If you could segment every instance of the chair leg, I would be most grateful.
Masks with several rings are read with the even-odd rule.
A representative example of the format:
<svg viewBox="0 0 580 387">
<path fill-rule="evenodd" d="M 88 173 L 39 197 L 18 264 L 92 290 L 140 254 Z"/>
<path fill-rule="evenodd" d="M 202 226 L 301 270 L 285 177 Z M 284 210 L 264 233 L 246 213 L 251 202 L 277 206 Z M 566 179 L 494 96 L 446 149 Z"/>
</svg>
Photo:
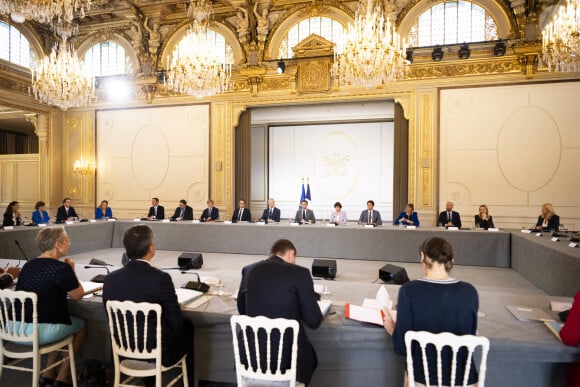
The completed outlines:
<svg viewBox="0 0 580 387">
<path fill-rule="evenodd" d="M 3 362 L 4 358 L 3 347 L 3 343 L 1 339 L 0 342 L 0 380 L 1 378 L 4 364 Z"/>
<path fill-rule="evenodd" d="M 73 387 L 77 387 L 76 363 L 75 360 L 74 349 L 73 342 L 71 342 L 68 346 L 68 352 L 70 368 L 71 379 Z"/>
<path fill-rule="evenodd" d="M 182 375 L 183 383 L 184 387 L 189 387 L 187 364 L 186 361 L 186 357 L 184 357 L 181 362 L 182 364 Z"/>
<path fill-rule="evenodd" d="M 32 387 L 37 387 L 38 385 L 40 375 L 39 374 L 41 360 L 41 356 L 39 353 L 38 349 L 37 349 L 34 356 L 33 355 L 33 360 L 32 381 Z"/>
</svg>

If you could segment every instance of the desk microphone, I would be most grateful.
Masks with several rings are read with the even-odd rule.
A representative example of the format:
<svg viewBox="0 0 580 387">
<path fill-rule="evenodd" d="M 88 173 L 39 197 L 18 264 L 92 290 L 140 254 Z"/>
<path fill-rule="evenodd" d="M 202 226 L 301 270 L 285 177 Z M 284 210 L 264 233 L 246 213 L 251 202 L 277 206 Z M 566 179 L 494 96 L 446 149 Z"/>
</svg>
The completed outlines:
<svg viewBox="0 0 580 387">
<path fill-rule="evenodd" d="M 209 289 L 209 285 L 203 282 L 201 282 L 199 274 L 195 272 L 182 271 L 181 273 L 184 274 L 192 274 L 196 275 L 197 278 L 197 282 L 192 281 L 188 281 L 183 287 L 189 289 L 203 292 L 204 293 L 208 291 Z"/>
<path fill-rule="evenodd" d="M 97 275 L 91 279 L 92 282 L 101 283 L 103 283 L 106 277 L 110 272 L 109 268 L 107 266 L 103 266 L 99 265 L 100 266 L 95 266 L 85 265 L 84 268 L 87 269 L 91 269 L 95 268 L 96 269 L 105 269 L 107 273 L 106 275 L 101 274 Z"/>
<path fill-rule="evenodd" d="M 104 266 L 114 266 L 114 265 L 107 263 L 102 260 L 96 258 L 92 258 L 89 263 L 89 265 Z"/>
<path fill-rule="evenodd" d="M 20 244 L 18 240 L 14 240 L 14 241 L 22 255 L 23 257 L 24 255 L 25 260 L 28 261 L 28 258 L 20 245 Z M 17 268 L 20 264 L 20 260 L 19 258 L 19 262 Z"/>
</svg>

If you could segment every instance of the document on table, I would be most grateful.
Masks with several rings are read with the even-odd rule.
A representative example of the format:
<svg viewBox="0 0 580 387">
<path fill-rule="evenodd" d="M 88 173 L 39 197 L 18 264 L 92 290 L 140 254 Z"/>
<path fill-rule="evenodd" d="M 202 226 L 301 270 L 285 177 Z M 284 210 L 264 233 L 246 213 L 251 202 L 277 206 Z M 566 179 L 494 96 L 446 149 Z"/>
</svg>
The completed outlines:
<svg viewBox="0 0 580 387">
<path fill-rule="evenodd" d="M 203 293 L 199 291 L 189 289 L 181 288 L 176 288 L 175 291 L 178 299 L 178 303 L 182 306 L 184 306 L 190 303 L 199 297 L 203 295 Z"/>
<path fill-rule="evenodd" d="M 98 283 L 90 281 L 80 281 L 81 284 L 83 288 L 85 296 L 90 295 L 95 292 L 99 291 L 103 289 L 103 283 Z"/>
<path fill-rule="evenodd" d="M 390 310 L 392 303 L 385 287 L 381 286 L 377 292 L 375 299 L 364 299 L 362 306 L 359 306 L 350 304 L 346 304 L 345 309 L 345 317 L 351 319 L 363 322 L 366 322 L 382 326 L 383 324 L 382 312 L 387 311 L 395 322 L 396 318 L 396 311 Z"/>
<path fill-rule="evenodd" d="M 329 300 L 321 300 L 317 301 L 321 311 L 323 318 L 327 315 L 331 306 L 331 301 Z"/>
<path fill-rule="evenodd" d="M 518 320 L 523 321 L 555 321 L 552 317 L 542 310 L 538 308 L 519 306 L 506 305 L 506 307 Z"/>
<path fill-rule="evenodd" d="M 562 312 L 568 310 L 570 310 L 572 306 L 572 302 L 550 301 L 550 306 L 551 304 L 551 310 L 555 312 Z"/>
</svg>

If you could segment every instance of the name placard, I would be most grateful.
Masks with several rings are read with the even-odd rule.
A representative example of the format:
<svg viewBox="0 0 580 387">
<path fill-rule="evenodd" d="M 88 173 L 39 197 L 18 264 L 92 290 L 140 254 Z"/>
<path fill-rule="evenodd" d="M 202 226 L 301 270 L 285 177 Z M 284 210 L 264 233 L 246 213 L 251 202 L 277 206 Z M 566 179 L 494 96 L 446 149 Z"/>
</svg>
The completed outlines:
<svg viewBox="0 0 580 387">
<path fill-rule="evenodd" d="M 96 223 L 96 219 L 89 219 L 89 222 L 92 223 Z"/>
<path fill-rule="evenodd" d="M 328 227 L 335 227 L 337 226 L 333 223 L 329 223 L 325 226 Z"/>
<path fill-rule="evenodd" d="M 231 220 L 228 220 L 224 221 L 224 224 L 232 224 L 232 221 Z"/>
<path fill-rule="evenodd" d="M 531 230 L 527 229 L 522 229 L 521 232 L 525 234 L 531 234 Z"/>
<path fill-rule="evenodd" d="M 365 228 L 375 228 L 373 227 L 375 226 L 371 225 L 368 224 L 363 227 Z"/>
<path fill-rule="evenodd" d="M 37 225 L 39 228 L 45 227 L 48 225 L 44 223 L 41 223 Z"/>
<path fill-rule="evenodd" d="M 4 230 L 12 230 L 15 228 L 12 226 L 4 226 Z"/>
<path fill-rule="evenodd" d="M 135 222 L 138 222 L 142 220 L 139 218 L 133 218 L 134 223 Z"/>
<path fill-rule="evenodd" d="M 453 226 L 455 227 L 448 227 L 447 230 L 452 231 L 458 231 L 459 229 L 460 228 Z"/>
<path fill-rule="evenodd" d="M 488 228 L 488 230 L 486 231 L 493 232 L 497 232 L 500 230 L 497 228 Z"/>
<path fill-rule="evenodd" d="M 74 224 L 74 221 L 66 221 L 65 224 L 70 225 Z"/>
<path fill-rule="evenodd" d="M 266 223 L 263 221 L 259 221 L 261 222 L 256 222 L 255 224 L 260 226 L 264 226 Z"/>
<path fill-rule="evenodd" d="M 557 242 L 560 240 L 556 237 L 552 237 L 551 240 L 553 242 Z"/>
<path fill-rule="evenodd" d="M 195 224 L 200 223 L 200 221 L 198 220 L 193 220 L 192 223 Z"/>
<path fill-rule="evenodd" d="M 535 234 L 536 237 L 541 237 L 542 235 L 542 233 L 540 232 L 536 233 Z"/>
<path fill-rule="evenodd" d="M 407 227 L 406 225 L 406 229 L 408 229 L 413 230 L 417 228 L 415 225 L 408 225 Z"/>
<path fill-rule="evenodd" d="M 289 224 L 291 225 L 289 226 L 299 226 L 299 223 L 293 222 Z"/>
<path fill-rule="evenodd" d="M 568 246 L 573 248 L 578 247 L 578 244 L 573 242 L 571 242 Z"/>
<path fill-rule="evenodd" d="M 109 222 L 114 222 L 117 220 L 113 218 L 111 218 L 106 220 Z"/>
</svg>

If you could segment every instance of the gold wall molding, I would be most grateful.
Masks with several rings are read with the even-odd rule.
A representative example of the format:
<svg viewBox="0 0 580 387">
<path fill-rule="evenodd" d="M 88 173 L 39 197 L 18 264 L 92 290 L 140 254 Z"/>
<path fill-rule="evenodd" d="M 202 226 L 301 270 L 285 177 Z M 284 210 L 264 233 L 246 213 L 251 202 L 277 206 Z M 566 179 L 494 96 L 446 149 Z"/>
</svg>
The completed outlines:
<svg viewBox="0 0 580 387">
<path fill-rule="evenodd" d="M 437 89 L 423 90 L 417 92 L 417 110 L 419 126 L 417 131 L 419 136 L 418 141 L 417 171 L 419 180 L 419 194 L 417 198 L 422 209 L 432 210 L 436 210 L 436 204 L 434 196 L 436 189 L 435 172 L 437 164 L 436 158 L 437 152 L 437 140 L 438 126 L 436 121 L 437 95 Z"/>
</svg>

